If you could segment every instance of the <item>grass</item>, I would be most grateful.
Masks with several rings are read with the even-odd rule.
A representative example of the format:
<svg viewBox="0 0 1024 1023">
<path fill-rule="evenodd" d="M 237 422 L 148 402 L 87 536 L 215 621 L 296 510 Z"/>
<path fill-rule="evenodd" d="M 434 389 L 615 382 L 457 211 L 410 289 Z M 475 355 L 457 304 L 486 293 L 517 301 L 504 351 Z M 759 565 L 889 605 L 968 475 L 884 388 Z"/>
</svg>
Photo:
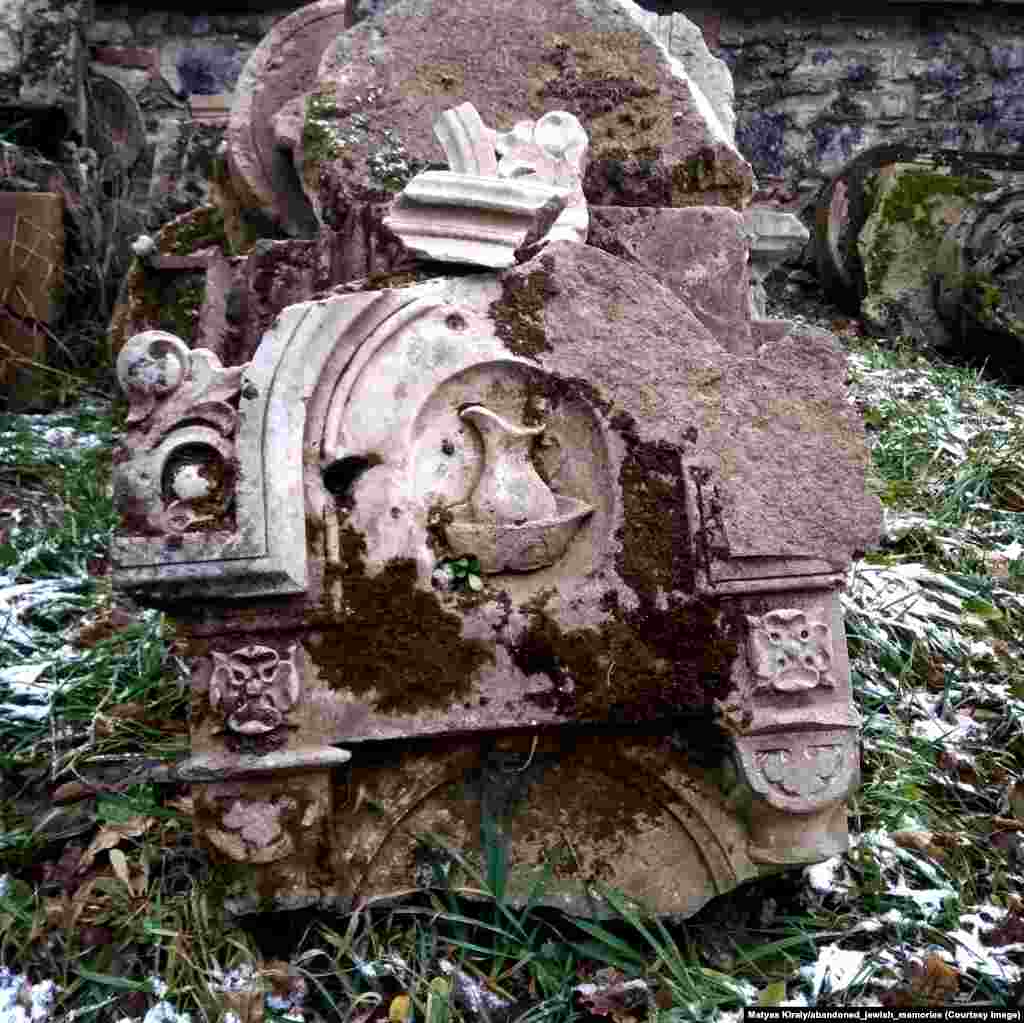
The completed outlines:
<svg viewBox="0 0 1024 1023">
<path fill-rule="evenodd" d="M 600 923 L 570 918 L 539 905 L 545 877 L 525 904 L 509 901 L 502 838 L 486 820 L 483 863 L 477 867 L 434 836 L 421 836 L 438 864 L 456 865 L 457 889 L 441 866 L 430 884 L 400 905 L 306 920 L 292 940 L 225 921 L 220 906 L 238 871 L 212 863 L 192 841 L 189 795 L 183 788 L 153 782 L 141 767 L 181 756 L 187 748 L 185 674 L 161 614 L 124 607 L 110 585 L 108 551 L 115 520 L 110 489 L 110 443 L 118 427 L 115 407 L 93 399 L 49 416 L 0 416 L 0 870 L 0 996 L 54 1003 L 39 1018 L 180 1020 L 256 1022 L 257 1018 L 362 1023 L 569 1023 L 609 1016 L 617 1023 L 736 1019 L 742 1005 L 1011 1003 L 1017 995 L 1024 934 L 1024 668 L 1024 420 L 1021 395 L 974 370 L 925 359 L 907 347 L 849 338 L 850 396 L 868 423 L 875 485 L 887 508 L 884 544 L 853 567 L 843 596 L 854 686 L 863 719 L 863 784 L 851 804 L 852 849 L 829 863 L 739 889 L 687 921 L 657 920 L 619 892 L 602 890 L 617 917 Z M 74 784 L 95 786 L 82 800 L 54 806 L 51 793 Z"/>
</svg>

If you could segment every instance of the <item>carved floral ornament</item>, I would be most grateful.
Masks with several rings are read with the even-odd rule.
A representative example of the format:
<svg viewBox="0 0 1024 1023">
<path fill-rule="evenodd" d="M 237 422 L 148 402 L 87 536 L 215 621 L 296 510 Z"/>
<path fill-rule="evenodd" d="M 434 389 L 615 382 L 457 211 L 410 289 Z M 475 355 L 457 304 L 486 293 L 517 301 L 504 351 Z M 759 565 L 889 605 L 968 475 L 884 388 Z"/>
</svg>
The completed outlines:
<svg viewBox="0 0 1024 1023">
<path fill-rule="evenodd" d="M 286 789 L 275 794 L 263 792 L 263 798 L 255 798 L 246 794 L 245 785 L 236 783 L 217 783 L 200 786 L 197 806 L 206 818 L 202 831 L 206 839 L 217 849 L 232 860 L 258 865 L 276 862 L 292 856 L 306 843 L 315 842 L 329 809 L 329 795 L 311 785 L 305 793 Z"/>
<path fill-rule="evenodd" d="M 733 737 L 743 773 L 755 794 L 777 809 L 789 813 L 811 813 L 844 799 L 856 781 L 858 770 L 857 728 L 834 728 Z"/>
<path fill-rule="evenodd" d="M 498 268 L 512 265 L 516 249 L 526 242 L 569 241 L 585 243 L 590 221 L 582 186 L 588 155 L 589 138 L 579 120 L 567 111 L 551 111 L 536 121 L 522 119 L 508 132 L 499 132 L 486 126 L 470 102 L 443 112 L 433 127 L 449 161 L 449 171 L 424 171 L 408 183 L 384 222 L 410 250 L 433 259 Z"/>
<path fill-rule="evenodd" d="M 300 677 L 295 661 L 297 645 L 293 644 L 283 658 L 272 647 L 249 645 L 228 653 L 213 652 L 214 668 L 210 679 L 209 694 L 211 707 L 223 713 L 226 731 L 251 738 L 265 736 L 287 726 L 287 714 L 298 702 L 300 695 Z"/>
<path fill-rule="evenodd" d="M 748 629 L 747 648 L 748 661 L 756 679 L 754 692 L 770 689 L 780 693 L 788 693 L 811 690 L 820 686 L 835 687 L 833 638 L 829 624 L 814 620 L 805 611 L 796 609 L 779 609 L 759 617 L 747 616 Z"/>
</svg>

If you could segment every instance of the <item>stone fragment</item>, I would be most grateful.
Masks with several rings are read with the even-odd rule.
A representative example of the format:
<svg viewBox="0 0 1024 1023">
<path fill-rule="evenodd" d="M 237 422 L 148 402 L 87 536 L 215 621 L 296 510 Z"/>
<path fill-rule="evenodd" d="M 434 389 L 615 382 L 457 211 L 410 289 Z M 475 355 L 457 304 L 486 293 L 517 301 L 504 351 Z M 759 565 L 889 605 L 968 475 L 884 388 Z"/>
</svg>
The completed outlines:
<svg viewBox="0 0 1024 1023">
<path fill-rule="evenodd" d="M 314 82 L 321 54 L 337 35 L 351 24 L 350 0 L 320 0 L 302 8 L 276 24 L 248 59 L 239 78 L 227 136 L 230 167 L 245 202 L 265 210 L 288 234 L 309 235 L 315 232 L 316 223 L 304 198 L 293 187 L 294 171 L 288 159 L 278 151 L 274 141 L 272 119 L 275 113 L 290 100 L 305 93 Z"/>
<path fill-rule="evenodd" d="M 592 207 L 589 244 L 640 266 L 676 294 L 693 314 L 728 351 L 742 355 L 751 354 L 755 348 L 751 336 L 747 255 L 748 245 L 743 216 L 724 207 L 696 207 L 679 209 Z"/>
<path fill-rule="evenodd" d="M 958 223 L 948 228 L 936 254 L 935 265 L 935 304 L 955 343 L 970 355 L 1019 380 L 1024 377 L 1024 235 L 1020 227 L 1024 193 L 1019 186 L 1006 186 L 983 195 L 977 195 Z"/>
<path fill-rule="evenodd" d="M 431 135 L 430 123 L 457 96 L 471 96 L 484 122 L 503 127 L 525 116 L 538 117 L 554 107 L 578 116 L 591 139 L 591 161 L 583 183 L 588 202 L 609 205 L 680 206 L 720 202 L 740 208 L 750 199 L 753 180 L 750 168 L 697 101 L 687 79 L 679 76 L 664 50 L 613 0 L 594 0 L 585 8 L 536 0 L 487 5 L 402 0 L 377 19 L 364 22 L 339 35 L 324 53 L 314 87 L 279 111 L 274 121 L 278 144 L 291 150 L 309 202 L 322 222 L 331 223 L 354 204 L 391 199 L 418 171 L 440 166 L 444 153 Z"/>
<path fill-rule="evenodd" d="M 893 335 L 901 334 L 924 344 L 942 345 L 948 342 L 949 332 L 938 313 L 933 298 L 933 277 L 939 246 L 949 227 L 956 224 L 975 199 L 994 187 L 988 176 L 956 175 L 934 164 L 896 164 L 886 166 L 877 171 L 871 212 L 858 235 L 857 246 L 863 266 L 865 292 L 861 304 L 862 315 L 872 328 Z"/>
<path fill-rule="evenodd" d="M 442 112 L 434 129 L 445 150 L 450 170 L 422 172 L 409 182 L 393 205 L 383 224 L 396 233 L 411 254 L 436 261 L 463 263 L 501 269 L 513 264 L 517 250 L 526 244 L 533 246 L 559 239 L 585 242 L 589 220 L 581 185 L 587 157 L 587 137 L 577 118 L 564 112 L 549 112 L 537 121 L 519 120 L 511 132 L 497 132 L 485 126 L 471 103 Z"/>
<path fill-rule="evenodd" d="M 64 128 L 57 133 L 63 137 L 70 129 L 85 137 L 87 116 L 84 77 L 86 56 L 84 41 L 85 30 L 92 15 L 92 0 L 9 0 L 0 7 L 0 106 L 18 109 L 31 118 L 45 111 L 59 111 L 64 117 Z"/>
<path fill-rule="evenodd" d="M 693 84 L 706 98 L 728 139 L 735 141 L 734 85 L 731 72 L 724 61 L 712 55 L 706 43 L 701 29 L 682 13 L 663 15 L 645 10 L 631 0 L 618 0 L 619 4 L 656 39 L 662 44 L 672 58 L 680 63 Z"/>
<path fill-rule="evenodd" d="M 766 298 L 763 282 L 771 272 L 788 258 L 797 255 L 810 238 L 809 232 L 796 215 L 769 206 L 753 205 L 744 211 L 744 225 L 750 240 L 751 312 L 756 319 L 766 317 Z"/>
</svg>

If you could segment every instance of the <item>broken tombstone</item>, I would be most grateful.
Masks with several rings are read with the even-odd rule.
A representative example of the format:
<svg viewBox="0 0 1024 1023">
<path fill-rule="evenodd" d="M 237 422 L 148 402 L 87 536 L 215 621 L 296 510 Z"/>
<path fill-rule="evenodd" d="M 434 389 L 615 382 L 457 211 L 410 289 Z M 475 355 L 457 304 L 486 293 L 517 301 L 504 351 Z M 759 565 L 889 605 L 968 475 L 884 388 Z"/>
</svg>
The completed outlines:
<svg viewBox="0 0 1024 1023">
<path fill-rule="evenodd" d="M 572 181 L 587 180 L 586 119 L 567 109 L 527 107 L 502 125 L 524 144 L 519 174 L 501 176 L 498 122 L 486 110 L 413 98 L 450 154 L 455 124 L 475 164 L 428 168 L 383 209 L 404 269 L 355 282 L 320 268 L 280 289 L 276 318 L 245 348 L 195 349 L 166 330 L 140 330 L 121 350 L 117 372 L 131 404 L 115 482 L 124 524 L 116 542 L 117 585 L 173 614 L 192 661 L 192 754 L 178 772 L 196 784 L 197 831 L 218 855 L 248 865 L 252 881 L 230 904 L 235 911 L 317 904 L 343 909 L 422 884 L 460 884 L 460 860 L 499 842 L 509 856 L 508 896 L 521 899 L 544 877 L 543 901 L 578 913 L 606 914 L 593 882 L 617 886 L 658 912 L 693 913 L 712 897 L 764 872 L 830 857 L 846 847 L 845 798 L 857 781 L 857 732 L 838 594 L 851 557 L 877 541 L 881 508 L 863 486 L 867 455 L 859 419 L 844 397 L 844 357 L 828 336 L 749 316 L 744 219 L 733 209 L 587 207 Z M 494 197 L 516 190 L 547 189 L 548 199 L 493 233 L 503 254 L 497 265 L 475 245 L 494 223 Z M 331 227 L 314 239 L 274 242 L 236 259 L 241 275 L 266 266 L 270 251 L 317 253 Z M 686 264 L 665 261 L 650 237 L 675 233 Z M 599 24 L 585 41 L 595 54 L 610 47 Z M 319 277 L 331 283 L 319 297 L 295 295 Z M 545 145 L 545 122 L 573 145 Z M 583 241 L 586 223 L 600 226 L 601 247 Z M 429 249 L 402 243 L 433 228 Z"/>
</svg>

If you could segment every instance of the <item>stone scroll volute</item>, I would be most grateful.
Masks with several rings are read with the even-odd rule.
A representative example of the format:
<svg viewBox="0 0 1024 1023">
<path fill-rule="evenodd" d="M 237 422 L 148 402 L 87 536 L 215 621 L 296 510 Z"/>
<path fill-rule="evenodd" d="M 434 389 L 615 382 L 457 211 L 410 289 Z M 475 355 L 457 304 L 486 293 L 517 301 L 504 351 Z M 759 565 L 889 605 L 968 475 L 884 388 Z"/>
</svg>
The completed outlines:
<svg viewBox="0 0 1024 1023">
<path fill-rule="evenodd" d="M 176 336 L 155 329 L 138 334 L 122 349 L 117 362 L 118 379 L 129 401 L 125 445 L 115 467 L 115 499 L 126 533 L 146 536 L 232 529 L 232 505 L 236 472 L 234 447 L 238 424 L 238 401 L 246 366 L 223 367 L 214 352 L 190 349 Z"/>
</svg>

